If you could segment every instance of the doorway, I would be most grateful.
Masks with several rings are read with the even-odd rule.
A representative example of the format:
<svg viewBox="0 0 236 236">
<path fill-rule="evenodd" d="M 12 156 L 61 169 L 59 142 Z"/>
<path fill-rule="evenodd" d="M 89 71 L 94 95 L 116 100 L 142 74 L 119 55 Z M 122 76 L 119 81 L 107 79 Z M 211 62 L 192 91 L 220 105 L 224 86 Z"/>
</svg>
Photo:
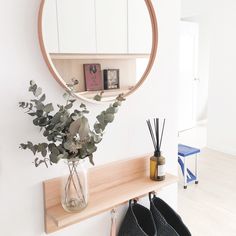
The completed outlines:
<svg viewBox="0 0 236 236">
<path fill-rule="evenodd" d="M 179 105 L 178 109 L 179 113 L 178 122 L 178 131 L 181 132 L 188 130 L 196 126 L 196 116 L 197 94 L 197 88 L 199 79 L 198 78 L 198 24 L 194 22 L 180 21 L 180 45 L 179 49 L 180 51 L 179 56 L 180 54 L 179 62 L 180 71 L 179 90 Z"/>
</svg>

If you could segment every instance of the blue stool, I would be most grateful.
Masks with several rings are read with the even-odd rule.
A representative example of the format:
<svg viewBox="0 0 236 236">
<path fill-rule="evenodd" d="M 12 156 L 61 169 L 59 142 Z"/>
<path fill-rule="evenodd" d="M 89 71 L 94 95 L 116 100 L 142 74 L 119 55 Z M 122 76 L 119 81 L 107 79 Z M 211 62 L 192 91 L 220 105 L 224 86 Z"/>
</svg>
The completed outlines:
<svg viewBox="0 0 236 236">
<path fill-rule="evenodd" d="M 197 156 L 199 152 L 200 154 L 200 149 L 195 148 L 188 146 L 180 144 L 178 146 L 178 162 L 181 168 L 183 176 L 184 176 L 184 189 L 186 189 L 188 183 L 195 181 L 195 184 L 198 184 L 198 169 Z M 187 167 L 187 162 L 186 157 L 193 156 L 191 155 L 195 155 L 195 174 L 192 173 Z"/>
</svg>

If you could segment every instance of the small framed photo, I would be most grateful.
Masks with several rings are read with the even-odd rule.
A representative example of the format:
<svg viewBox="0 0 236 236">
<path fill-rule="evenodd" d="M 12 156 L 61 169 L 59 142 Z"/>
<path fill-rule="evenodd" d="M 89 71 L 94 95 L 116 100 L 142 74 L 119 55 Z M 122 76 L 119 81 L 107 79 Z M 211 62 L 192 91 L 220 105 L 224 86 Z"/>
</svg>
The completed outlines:
<svg viewBox="0 0 236 236">
<path fill-rule="evenodd" d="M 119 82 L 119 69 L 105 69 L 107 70 L 103 70 L 104 84 L 104 89 L 118 89 L 120 87 Z"/>
<path fill-rule="evenodd" d="M 101 65 L 99 64 L 85 64 L 83 65 L 84 69 L 84 73 L 85 85 L 86 91 L 96 91 L 103 90 L 103 85 L 101 71 Z"/>
</svg>

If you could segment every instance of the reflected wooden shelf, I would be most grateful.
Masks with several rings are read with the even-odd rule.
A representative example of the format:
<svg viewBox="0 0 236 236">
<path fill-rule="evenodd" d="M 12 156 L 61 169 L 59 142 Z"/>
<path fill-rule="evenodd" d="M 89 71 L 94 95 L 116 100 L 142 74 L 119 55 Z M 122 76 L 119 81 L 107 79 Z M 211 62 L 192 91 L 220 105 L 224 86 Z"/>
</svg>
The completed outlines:
<svg viewBox="0 0 236 236">
<path fill-rule="evenodd" d="M 102 98 L 106 98 L 115 97 L 120 94 L 122 93 L 125 94 L 131 91 L 132 87 L 128 88 L 112 89 L 107 90 L 103 90 Z M 82 91 L 84 92 L 79 92 L 75 94 L 81 95 L 89 99 L 93 99 L 95 95 L 99 94 L 102 91 Z"/>
<path fill-rule="evenodd" d="M 100 59 L 128 59 L 145 58 L 149 58 L 150 56 L 150 54 L 85 54 L 67 53 L 50 53 L 50 55 L 51 59 L 62 60 L 66 59 L 70 60 L 81 59 L 81 60 L 88 59 L 95 59 L 93 60 Z"/>
<path fill-rule="evenodd" d="M 152 191 L 158 191 L 164 187 L 177 182 L 177 177 L 170 174 L 166 174 L 166 180 L 159 182 L 153 181 L 149 179 L 149 156 L 143 156 L 137 158 L 119 161 L 96 167 L 89 169 L 89 187 L 90 193 L 88 206 L 82 211 L 78 213 L 71 213 L 65 212 L 60 204 L 60 178 L 57 178 L 43 182 L 44 192 L 45 222 L 45 233 L 51 233 L 73 224 L 77 223 L 88 218 L 112 209 L 127 202 L 131 199 L 144 196 Z"/>
</svg>

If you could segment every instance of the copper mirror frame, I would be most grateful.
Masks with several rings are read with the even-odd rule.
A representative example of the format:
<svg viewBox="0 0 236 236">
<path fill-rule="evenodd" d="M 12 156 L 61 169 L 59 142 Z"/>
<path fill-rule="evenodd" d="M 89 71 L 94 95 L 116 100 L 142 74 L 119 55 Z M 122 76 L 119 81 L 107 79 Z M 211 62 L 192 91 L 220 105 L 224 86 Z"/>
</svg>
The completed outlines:
<svg viewBox="0 0 236 236">
<path fill-rule="evenodd" d="M 128 92 L 124 95 L 126 97 L 131 94 L 135 92 L 143 83 L 147 77 L 150 72 L 155 60 L 157 52 L 158 42 L 158 29 L 157 20 L 153 4 L 152 4 L 151 0 L 144 0 L 148 9 L 151 21 L 152 29 L 152 46 L 149 61 L 145 71 L 144 72 L 141 78 L 133 88 Z M 56 81 L 65 89 L 68 91 L 69 90 L 66 84 L 61 77 L 57 71 L 54 67 L 53 63 L 51 61 L 49 54 L 46 50 L 45 45 L 43 38 L 42 21 L 44 5 L 46 0 L 41 0 L 38 16 L 38 34 L 39 42 L 42 54 L 45 61 L 49 70 L 53 76 Z M 81 95 L 77 94 L 76 93 L 76 97 L 85 101 L 95 103 L 101 103 L 114 100 L 114 99 L 99 102 L 91 99 L 89 99 Z"/>
</svg>

